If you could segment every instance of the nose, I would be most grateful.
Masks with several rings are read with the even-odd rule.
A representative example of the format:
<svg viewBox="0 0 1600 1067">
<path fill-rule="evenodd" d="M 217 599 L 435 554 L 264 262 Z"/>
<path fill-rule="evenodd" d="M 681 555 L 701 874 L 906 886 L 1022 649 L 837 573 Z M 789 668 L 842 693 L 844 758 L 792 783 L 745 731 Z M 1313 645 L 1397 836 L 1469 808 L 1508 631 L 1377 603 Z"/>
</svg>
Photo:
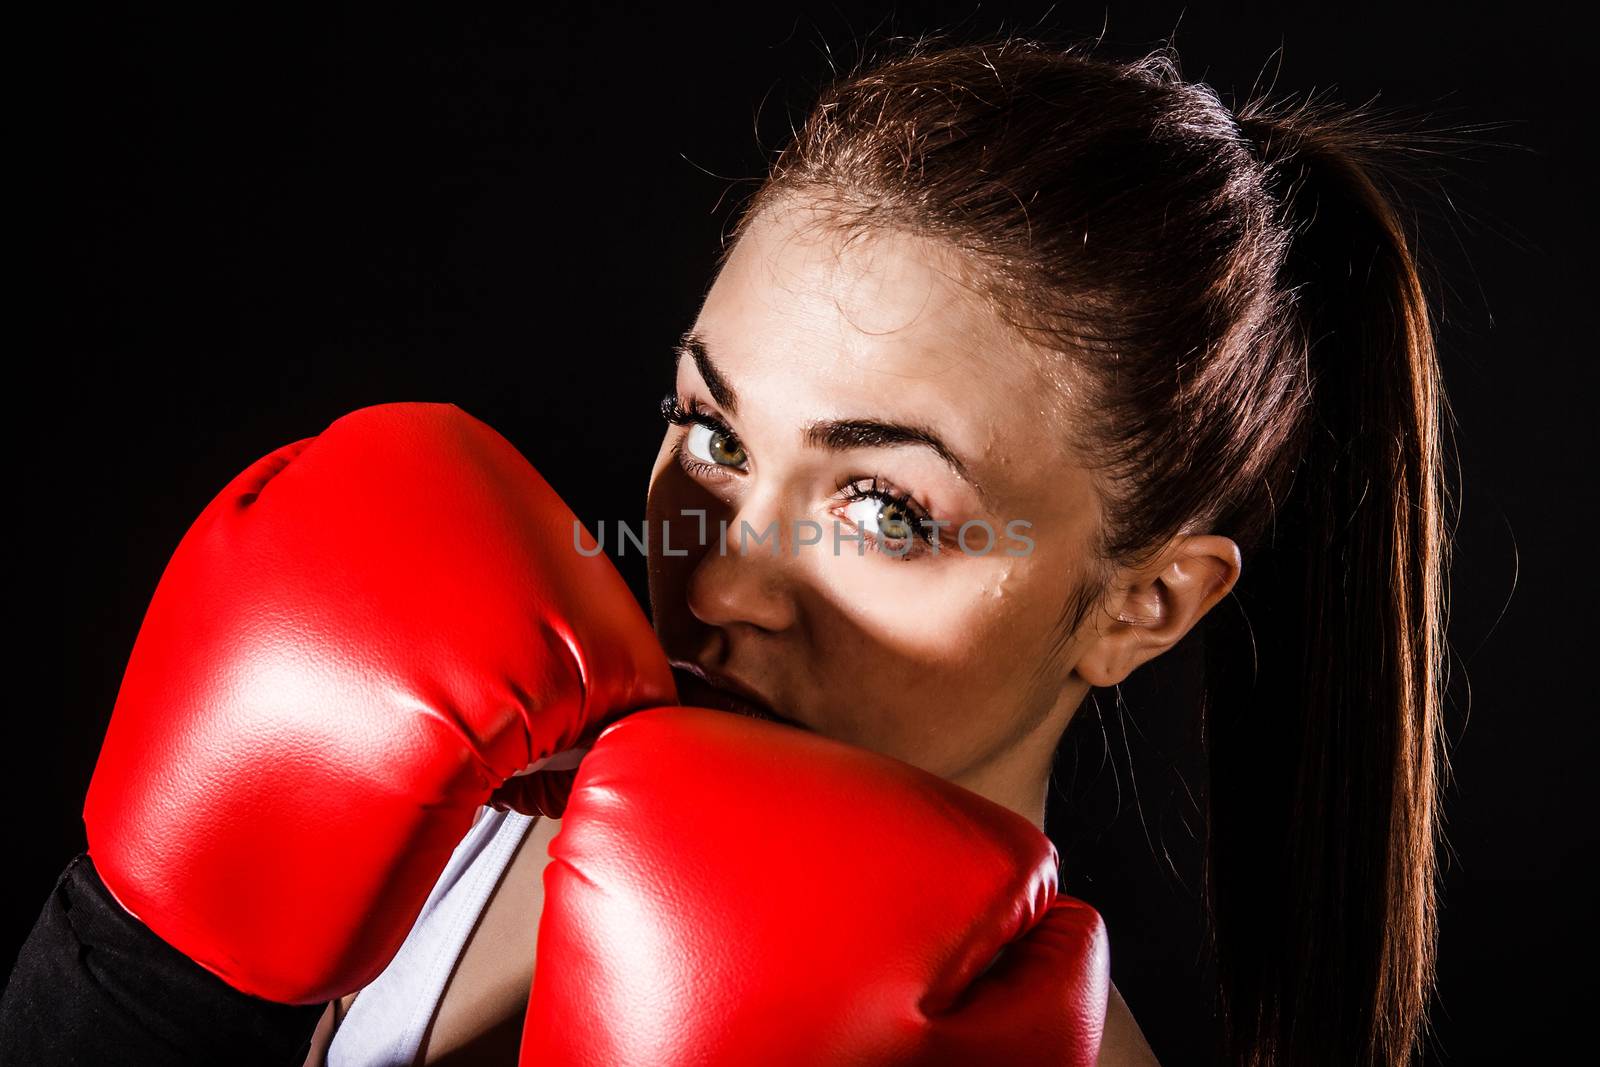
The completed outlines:
<svg viewBox="0 0 1600 1067">
<path fill-rule="evenodd" d="M 687 605 L 696 618 L 705 624 L 725 627 L 742 623 L 768 631 L 782 631 L 793 625 L 796 615 L 794 530 L 783 519 L 781 510 L 752 497 L 727 517 L 725 534 L 719 529 L 708 529 L 708 542 L 689 577 L 686 590 Z"/>
</svg>

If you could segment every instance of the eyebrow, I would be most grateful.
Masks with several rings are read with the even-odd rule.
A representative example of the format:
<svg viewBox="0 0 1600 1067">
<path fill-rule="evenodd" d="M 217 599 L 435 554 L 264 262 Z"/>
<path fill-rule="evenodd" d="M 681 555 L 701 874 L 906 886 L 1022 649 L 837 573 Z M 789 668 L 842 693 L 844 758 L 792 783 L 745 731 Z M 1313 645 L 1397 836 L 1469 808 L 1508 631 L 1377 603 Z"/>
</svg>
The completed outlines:
<svg viewBox="0 0 1600 1067">
<path fill-rule="evenodd" d="M 971 474 L 968 466 L 931 427 L 867 418 L 838 420 L 818 420 L 807 423 L 802 429 L 802 439 L 811 447 L 833 451 L 844 451 L 857 448 L 916 446 L 931 450 L 945 462 L 957 476 L 970 485 L 987 501 L 987 494 Z M 691 330 L 683 335 L 673 348 L 673 366 L 686 356 L 692 359 L 714 400 L 733 416 L 738 414 L 738 394 L 713 363 L 703 339 Z"/>
</svg>

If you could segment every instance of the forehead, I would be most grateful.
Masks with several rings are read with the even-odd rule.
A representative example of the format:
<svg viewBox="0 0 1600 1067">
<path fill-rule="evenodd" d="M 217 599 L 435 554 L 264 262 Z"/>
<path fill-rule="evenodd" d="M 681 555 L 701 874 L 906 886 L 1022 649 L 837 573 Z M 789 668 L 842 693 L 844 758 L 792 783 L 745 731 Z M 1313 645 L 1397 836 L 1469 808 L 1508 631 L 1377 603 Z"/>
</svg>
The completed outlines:
<svg viewBox="0 0 1600 1067">
<path fill-rule="evenodd" d="M 976 288 L 968 262 L 960 251 L 938 240 L 883 227 L 842 230 L 825 210 L 790 199 L 751 219 L 709 292 L 695 328 L 742 395 L 780 400 L 788 416 L 799 419 L 870 417 L 931 424 L 962 454 L 977 464 L 1027 448 L 1037 460 L 1039 450 L 1061 440 L 1058 430 L 1066 392 L 1060 380 L 1061 357 L 1033 345 L 1001 318 Z"/>
</svg>

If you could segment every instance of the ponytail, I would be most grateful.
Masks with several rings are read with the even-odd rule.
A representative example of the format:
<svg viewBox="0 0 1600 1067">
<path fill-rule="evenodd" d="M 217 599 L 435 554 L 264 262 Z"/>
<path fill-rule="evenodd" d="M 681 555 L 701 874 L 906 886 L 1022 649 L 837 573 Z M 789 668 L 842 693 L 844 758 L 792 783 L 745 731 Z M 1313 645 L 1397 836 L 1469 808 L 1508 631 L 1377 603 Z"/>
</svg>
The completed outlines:
<svg viewBox="0 0 1600 1067">
<path fill-rule="evenodd" d="M 1292 293 L 1310 400 L 1288 485 L 1275 499 L 1270 526 L 1234 589 L 1239 612 L 1218 610 L 1206 624 L 1206 716 L 1211 787 L 1206 882 L 1229 1062 L 1245 1064 L 1407 1064 L 1425 1026 L 1435 960 L 1439 791 L 1444 759 L 1441 722 L 1447 558 L 1440 425 L 1443 396 L 1427 304 L 1406 232 L 1384 185 L 1384 158 L 1399 142 L 1359 113 L 1301 111 L 1290 115 L 1249 104 L 1238 113 L 1241 133 L 1267 169 L 1292 240 L 1281 281 Z"/>
</svg>

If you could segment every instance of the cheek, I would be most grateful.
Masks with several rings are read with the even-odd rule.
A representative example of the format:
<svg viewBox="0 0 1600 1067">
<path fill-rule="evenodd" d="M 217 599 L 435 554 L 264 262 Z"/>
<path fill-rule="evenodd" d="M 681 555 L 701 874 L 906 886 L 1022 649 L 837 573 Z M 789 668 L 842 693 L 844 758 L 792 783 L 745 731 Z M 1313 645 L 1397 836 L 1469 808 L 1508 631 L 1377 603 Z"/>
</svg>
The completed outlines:
<svg viewBox="0 0 1600 1067">
<path fill-rule="evenodd" d="M 876 556 L 871 548 L 858 558 L 854 544 L 846 543 L 837 556 L 821 551 L 814 579 L 843 618 L 845 632 L 868 638 L 871 646 L 887 657 L 906 662 L 913 670 L 958 673 L 988 662 L 1019 627 L 1018 571 L 1013 560 L 898 560 Z"/>
<path fill-rule="evenodd" d="M 989 734 L 1004 734 L 1020 699 L 1026 672 L 1018 669 L 1036 650 L 1024 614 L 1027 610 L 1016 587 L 1014 566 L 973 560 L 950 565 L 855 558 L 852 547 L 844 557 L 826 559 L 828 597 L 842 615 L 841 625 L 820 627 L 818 633 L 832 636 L 826 659 L 848 667 L 841 676 L 850 680 L 854 725 L 866 742 L 919 765 L 944 762 L 940 750 L 966 751 Z"/>
<path fill-rule="evenodd" d="M 1071 656 L 1071 647 L 1057 649 L 1051 639 L 1079 560 L 1046 552 L 1024 557 L 999 556 L 937 562 L 933 566 L 854 558 L 829 561 L 843 591 L 835 594 L 852 615 L 852 629 L 873 639 L 841 644 L 835 650 L 856 680 L 851 725 L 862 743 L 947 777 L 1010 740 L 1049 695 L 1038 687 L 1036 670 L 1052 677 Z"/>
</svg>

